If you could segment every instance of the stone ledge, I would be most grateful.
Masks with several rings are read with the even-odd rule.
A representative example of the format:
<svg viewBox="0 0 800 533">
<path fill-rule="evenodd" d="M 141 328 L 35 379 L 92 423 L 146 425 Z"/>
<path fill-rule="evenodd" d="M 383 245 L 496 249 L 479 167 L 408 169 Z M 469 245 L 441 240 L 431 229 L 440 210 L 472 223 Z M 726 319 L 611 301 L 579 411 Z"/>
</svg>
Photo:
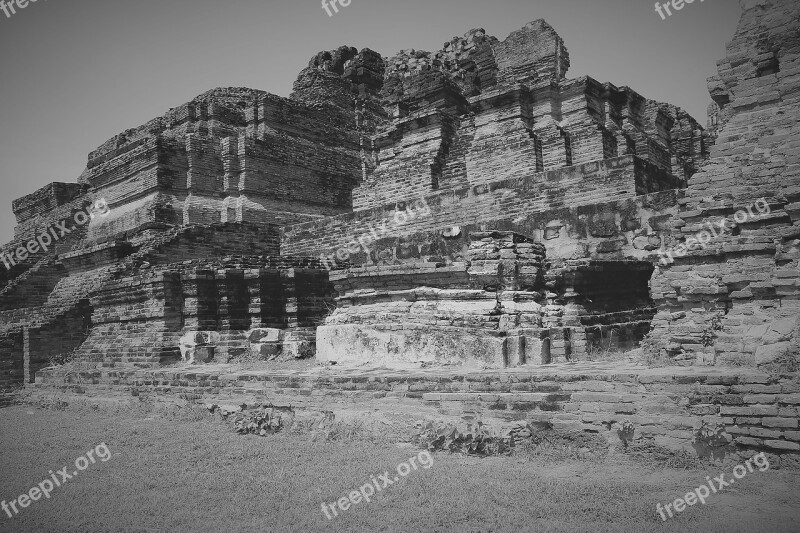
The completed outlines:
<svg viewBox="0 0 800 533">
<path fill-rule="evenodd" d="M 792 454 L 800 453 L 800 409 L 784 406 L 779 393 L 759 399 L 775 398 L 771 404 L 729 405 L 720 401 L 725 397 L 750 394 L 748 382 L 763 387 L 796 386 L 800 377 L 723 372 L 719 369 L 675 368 L 650 369 L 621 364 L 588 363 L 584 364 L 556 364 L 534 369 L 475 370 L 438 368 L 361 366 L 242 371 L 231 365 L 207 365 L 200 371 L 191 365 L 159 369 L 113 368 L 76 373 L 65 382 L 48 369 L 38 373 L 36 383 L 27 387 L 32 394 L 50 394 L 54 390 L 93 402 L 108 397 L 133 399 L 143 394 L 161 401 L 176 401 L 177 397 L 189 402 L 258 405 L 268 403 L 302 409 L 360 410 L 366 413 L 403 411 L 406 415 L 430 419 L 448 417 L 455 419 L 478 416 L 499 427 L 522 419 L 554 427 L 603 434 L 613 440 L 614 426 L 627 420 L 635 425 L 638 436 L 677 449 L 692 451 L 693 430 L 701 421 L 723 424 L 735 440 L 731 452 L 752 453 L 753 449 Z M 738 393 L 730 392 L 733 387 L 742 387 Z"/>
</svg>

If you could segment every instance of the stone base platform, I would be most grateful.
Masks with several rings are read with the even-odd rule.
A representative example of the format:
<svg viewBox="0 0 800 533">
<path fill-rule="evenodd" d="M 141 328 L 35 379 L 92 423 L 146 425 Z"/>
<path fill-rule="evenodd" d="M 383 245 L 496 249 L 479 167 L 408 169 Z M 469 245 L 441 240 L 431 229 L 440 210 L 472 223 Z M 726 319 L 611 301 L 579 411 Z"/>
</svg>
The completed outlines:
<svg viewBox="0 0 800 533">
<path fill-rule="evenodd" d="M 35 396 L 56 395 L 68 402 L 81 398 L 90 403 L 146 396 L 161 401 L 181 401 L 219 405 L 234 410 L 266 403 L 311 411 L 332 411 L 338 419 L 363 416 L 378 420 L 405 420 L 410 423 L 422 419 L 467 420 L 479 418 L 500 431 L 523 419 L 539 427 L 598 433 L 607 437 L 610 443 L 619 442 L 617 428 L 627 420 L 635 426 L 634 439 L 645 439 L 670 449 L 709 452 L 696 438 L 696 429 L 702 421 L 723 426 L 731 441 L 713 452 L 751 455 L 757 451 L 800 457 L 800 374 L 773 375 L 716 368 L 673 367 L 654 369 L 619 363 L 583 362 L 487 371 L 440 368 L 360 366 L 317 366 L 296 370 L 242 370 L 232 365 L 177 366 L 163 369 L 106 368 L 65 374 L 52 369 L 37 372 L 36 382 L 25 388 Z"/>
</svg>

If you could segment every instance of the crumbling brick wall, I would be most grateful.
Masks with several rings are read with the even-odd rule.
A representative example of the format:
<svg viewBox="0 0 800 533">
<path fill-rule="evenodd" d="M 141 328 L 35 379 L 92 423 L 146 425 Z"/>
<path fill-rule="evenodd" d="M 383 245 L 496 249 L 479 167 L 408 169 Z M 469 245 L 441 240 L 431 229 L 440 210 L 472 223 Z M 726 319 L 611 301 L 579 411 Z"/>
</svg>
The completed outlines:
<svg viewBox="0 0 800 533">
<path fill-rule="evenodd" d="M 800 288 L 800 141 L 800 38 L 800 4 L 791 0 L 741 0 L 743 14 L 734 38 L 727 46 L 727 57 L 718 63 L 719 75 L 709 79 L 709 90 L 717 106 L 717 138 L 708 163 L 690 180 L 680 213 L 670 223 L 675 229 L 675 244 L 681 243 L 725 217 L 730 230 L 713 239 L 706 247 L 695 246 L 683 257 L 675 257 L 675 262 L 657 269 L 652 280 L 652 291 L 661 308 L 654 321 L 653 337 L 667 342 L 669 351 L 703 363 L 761 364 L 782 356 L 796 355 Z M 770 213 L 752 216 L 744 210 L 762 198 Z M 733 220 L 740 209 L 746 216 Z M 710 334 L 714 342 L 704 341 Z"/>
<path fill-rule="evenodd" d="M 476 229 L 497 229 L 512 230 L 539 239 L 547 245 L 553 257 L 627 257 L 640 258 L 652 255 L 662 242 L 660 235 L 668 229 L 663 223 L 677 208 L 679 194 L 673 190 L 651 195 L 646 186 L 658 181 L 659 170 L 634 156 L 624 157 L 437 193 L 424 197 L 430 212 L 414 207 L 422 204 L 419 196 L 414 201 L 358 211 L 351 214 L 285 227 L 282 232 L 282 250 L 288 254 L 329 255 L 352 242 L 378 232 L 378 241 L 350 254 L 350 262 L 371 264 L 392 263 L 401 258 L 400 247 L 410 246 L 416 249 L 411 257 L 422 258 L 427 256 L 440 261 L 455 250 L 441 243 L 442 232 L 457 227 L 465 231 Z M 405 211 L 409 205 L 418 216 L 403 225 L 394 223 L 397 211 Z M 378 231 L 386 223 L 386 235 Z"/>
<path fill-rule="evenodd" d="M 185 224 L 206 224 L 222 222 L 291 223 L 344 212 L 351 207 L 350 192 L 362 174 L 357 112 L 353 101 L 343 108 L 329 103 L 307 102 L 302 93 L 289 100 L 250 89 L 230 88 L 210 91 L 148 123 L 117 135 L 89 154 L 89 161 L 78 181 L 109 201 L 112 212 L 89 231 L 89 238 L 97 241 L 135 231 L 150 223 Z"/>
<path fill-rule="evenodd" d="M 327 274 L 317 262 L 304 259 L 241 256 L 222 259 L 199 259 L 144 269 L 105 285 L 92 298 L 91 332 L 79 351 L 79 357 L 102 362 L 155 366 L 179 360 L 178 339 L 185 331 L 216 331 L 235 333 L 259 327 L 279 328 L 291 332 L 299 329 L 304 337 L 310 327 L 313 342 L 313 328 L 321 323 L 331 302 Z"/>
</svg>

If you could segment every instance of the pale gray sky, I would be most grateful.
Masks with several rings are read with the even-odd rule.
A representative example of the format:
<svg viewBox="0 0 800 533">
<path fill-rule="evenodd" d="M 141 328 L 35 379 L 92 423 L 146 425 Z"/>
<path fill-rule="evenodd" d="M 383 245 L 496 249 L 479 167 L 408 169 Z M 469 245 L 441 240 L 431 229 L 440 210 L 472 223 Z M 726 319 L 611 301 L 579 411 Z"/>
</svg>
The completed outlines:
<svg viewBox="0 0 800 533">
<path fill-rule="evenodd" d="M 145 122 L 213 87 L 246 86 L 288 97 L 296 75 L 316 52 L 346 45 L 371 48 L 386 56 L 406 47 L 435 51 L 452 37 L 481 26 L 500 40 L 529 21 L 544 17 L 564 39 L 571 56 L 570 78 L 586 75 L 618 85 L 628 85 L 645 96 L 684 107 L 703 124 L 709 99 L 704 79 L 716 73 L 715 62 L 725 56 L 725 42 L 732 37 L 740 14 L 737 0 L 711 0 L 689 4 L 663 21 L 650 0 L 357 0 L 330 18 L 317 0 L 38 0 L 9 18 L 0 13 L 0 243 L 7 243 L 14 233 L 11 201 L 54 181 L 75 182 L 85 165 L 88 152 L 115 134 Z"/>
</svg>

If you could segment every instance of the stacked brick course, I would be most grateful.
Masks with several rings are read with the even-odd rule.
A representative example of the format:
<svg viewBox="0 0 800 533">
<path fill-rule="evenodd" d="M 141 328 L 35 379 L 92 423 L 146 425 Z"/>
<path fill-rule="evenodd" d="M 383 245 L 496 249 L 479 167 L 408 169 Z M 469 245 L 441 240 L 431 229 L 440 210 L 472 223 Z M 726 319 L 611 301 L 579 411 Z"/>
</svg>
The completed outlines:
<svg viewBox="0 0 800 533">
<path fill-rule="evenodd" d="M 275 372 L 222 370 L 199 367 L 180 369 L 103 369 L 79 372 L 65 378 L 53 371 L 42 371 L 34 388 L 45 392 L 56 389 L 89 402 L 112 398 L 128 399 L 133 395 L 179 396 L 211 405 L 256 406 L 265 403 L 310 411 L 332 411 L 337 415 L 363 409 L 374 416 L 375 408 L 384 412 L 413 413 L 416 419 L 480 420 L 492 427 L 508 427 L 523 419 L 537 427 L 598 433 L 619 445 L 618 429 L 624 421 L 634 424 L 633 440 L 648 442 L 676 450 L 683 449 L 706 456 L 711 452 L 694 435 L 700 423 L 721 424 L 732 439 L 730 444 L 713 450 L 715 458 L 728 453 L 744 458 L 764 450 L 775 467 L 796 467 L 800 449 L 798 380 L 754 372 L 710 369 L 700 374 L 689 368 L 653 369 L 604 369 L 597 365 L 578 368 L 561 366 L 509 371 L 420 369 L 408 371 L 386 370 L 378 374 L 355 374 L 350 370 L 330 369 L 289 374 Z"/>
<path fill-rule="evenodd" d="M 719 75 L 709 80 L 709 89 L 716 104 L 715 115 L 717 140 L 707 164 L 690 181 L 678 213 L 671 222 L 678 243 L 684 242 L 710 223 L 719 225 L 719 220 L 726 217 L 728 230 L 703 248 L 694 247 L 672 264 L 658 269 L 652 280 L 652 292 L 661 309 L 654 321 L 654 336 L 667 342 L 669 351 L 688 354 L 701 363 L 728 362 L 749 365 L 767 363 L 779 357 L 796 357 L 800 350 L 800 202 L 800 122 L 800 43 L 797 36 L 800 12 L 797 2 L 780 0 L 758 1 L 742 1 L 743 15 L 736 36 L 727 46 L 728 56 L 719 62 Z M 761 198 L 769 208 L 769 214 L 745 210 Z M 710 329 L 715 330 L 713 346 L 703 346 L 701 336 Z M 736 216 L 738 210 L 747 216 Z"/>
<path fill-rule="evenodd" d="M 616 348 L 632 348 L 647 331 L 655 309 L 648 295 L 647 282 L 652 271 L 651 264 L 634 261 L 547 261 L 544 246 L 514 232 L 472 232 L 464 238 L 450 237 L 452 247 L 462 242 L 464 261 L 445 264 L 411 262 L 390 266 L 367 266 L 335 271 L 329 276 L 339 296 L 336 309 L 318 330 L 318 359 L 324 361 L 361 361 L 452 362 L 499 367 L 561 362 L 582 356 L 601 343 L 606 351 L 612 342 Z"/>
</svg>

